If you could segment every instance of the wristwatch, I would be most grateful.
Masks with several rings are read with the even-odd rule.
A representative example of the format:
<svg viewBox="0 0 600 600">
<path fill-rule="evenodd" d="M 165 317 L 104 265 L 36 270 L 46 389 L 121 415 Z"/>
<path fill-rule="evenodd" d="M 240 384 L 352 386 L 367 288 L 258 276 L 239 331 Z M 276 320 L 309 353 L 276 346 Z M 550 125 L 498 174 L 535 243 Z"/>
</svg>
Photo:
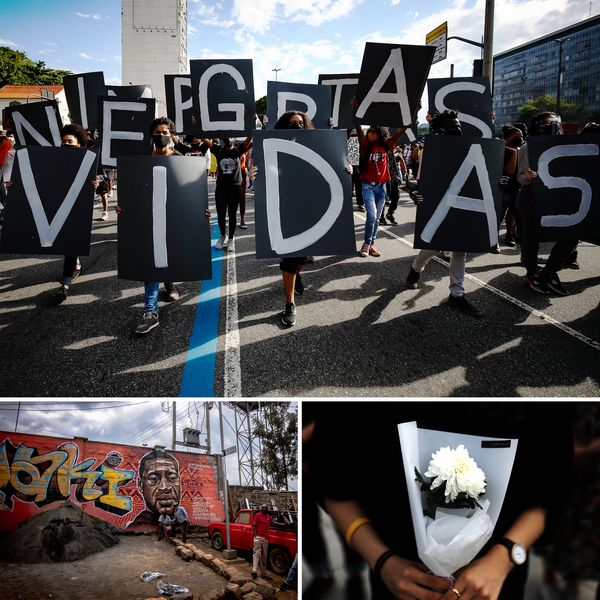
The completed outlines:
<svg viewBox="0 0 600 600">
<path fill-rule="evenodd" d="M 507 538 L 503 538 L 498 541 L 498 544 L 505 546 L 509 550 L 509 554 L 512 561 L 517 565 L 523 565 L 526 561 L 527 555 L 527 551 L 523 545 L 519 543 L 516 543 L 511 540 Z"/>
</svg>

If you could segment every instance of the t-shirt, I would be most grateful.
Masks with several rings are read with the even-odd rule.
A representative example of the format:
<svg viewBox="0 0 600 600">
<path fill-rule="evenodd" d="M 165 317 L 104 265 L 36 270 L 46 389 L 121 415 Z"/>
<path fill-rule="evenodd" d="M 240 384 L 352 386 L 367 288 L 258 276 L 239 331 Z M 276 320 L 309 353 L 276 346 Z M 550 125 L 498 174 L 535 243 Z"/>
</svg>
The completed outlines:
<svg viewBox="0 0 600 600">
<path fill-rule="evenodd" d="M 263 516 L 263 513 L 259 511 L 254 518 L 253 524 L 256 528 L 256 536 L 264 538 L 268 540 L 270 531 L 270 526 L 273 522 L 272 518 L 268 514 Z"/>
<path fill-rule="evenodd" d="M 361 172 L 360 179 L 364 181 L 377 182 L 385 182 L 390 180 L 390 174 L 388 169 L 387 152 L 393 148 L 394 144 L 390 137 L 381 145 L 373 146 L 369 156 L 365 157 L 366 167 L 365 171 Z M 361 157 L 363 157 L 369 145 L 367 138 L 362 140 L 360 147 Z"/>
<path fill-rule="evenodd" d="M 217 181 L 217 185 L 222 186 L 241 186 L 243 183 L 241 168 L 241 157 L 244 151 L 244 144 L 239 144 L 230 149 L 224 147 L 214 152 L 217 159 L 218 172 Z"/>
<path fill-rule="evenodd" d="M 161 514 L 163 515 L 160 515 L 158 520 L 160 524 L 165 525 L 169 525 L 171 522 L 171 520 L 169 516 L 165 514 Z"/>
<path fill-rule="evenodd" d="M 188 517 L 187 513 L 183 507 L 182 506 L 178 506 L 174 511 L 173 520 L 179 523 L 181 523 L 185 522 L 189 520 Z"/>
</svg>

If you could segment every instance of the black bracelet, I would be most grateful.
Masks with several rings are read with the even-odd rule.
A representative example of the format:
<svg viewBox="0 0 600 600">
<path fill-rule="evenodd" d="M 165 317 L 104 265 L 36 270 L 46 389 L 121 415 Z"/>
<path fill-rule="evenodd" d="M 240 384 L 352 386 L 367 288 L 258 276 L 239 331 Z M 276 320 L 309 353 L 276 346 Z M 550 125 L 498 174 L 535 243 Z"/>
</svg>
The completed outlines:
<svg viewBox="0 0 600 600">
<path fill-rule="evenodd" d="M 377 578 L 381 578 L 381 570 L 384 564 L 390 557 L 395 555 L 395 552 L 391 550 L 388 550 L 381 555 L 376 562 L 373 571 Z"/>
</svg>

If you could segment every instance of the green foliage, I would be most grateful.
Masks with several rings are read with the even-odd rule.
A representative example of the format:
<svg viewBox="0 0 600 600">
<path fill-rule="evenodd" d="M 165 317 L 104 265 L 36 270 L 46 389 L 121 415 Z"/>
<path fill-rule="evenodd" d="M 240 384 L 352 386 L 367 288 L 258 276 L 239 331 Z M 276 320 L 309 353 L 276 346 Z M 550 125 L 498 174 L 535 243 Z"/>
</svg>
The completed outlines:
<svg viewBox="0 0 600 600">
<path fill-rule="evenodd" d="M 254 417 L 254 433 L 261 438 L 261 450 L 259 458 L 259 463 L 264 475 L 263 483 L 266 488 L 272 490 L 288 490 L 288 478 L 298 476 L 298 414 L 289 411 L 289 402 L 266 402 L 261 405 L 260 418 Z"/>
<path fill-rule="evenodd" d="M 431 491 L 431 482 L 426 482 L 415 466 L 415 479 L 420 485 L 420 492 L 424 491 L 428 492 L 427 501 L 427 508 L 423 510 L 423 515 L 435 520 L 435 512 L 437 507 L 441 507 L 453 509 L 464 508 L 468 508 L 472 509 L 476 507 L 482 508 L 480 504 L 474 499 L 469 496 L 464 492 L 459 493 L 453 502 L 446 502 L 445 495 L 445 484 L 436 488 L 435 490 Z"/>
<path fill-rule="evenodd" d="M 267 111 L 267 97 L 266 95 L 262 97 L 255 101 L 255 108 L 257 115 L 265 115 Z"/>
<path fill-rule="evenodd" d="M 62 85 L 62 81 L 64 76 L 73 74 L 69 71 L 55 70 L 46 67 L 45 62 L 41 61 L 36 62 L 28 58 L 26 54 L 21 52 L 15 51 L 8 47 L 0 47 L 0 87 L 7 85 Z"/>
<path fill-rule="evenodd" d="M 539 113 L 546 112 L 557 112 L 556 107 L 557 107 L 556 98 L 552 98 L 550 93 L 532 100 L 528 100 L 523 106 L 519 107 L 520 120 L 528 126 L 533 116 Z M 586 108 L 577 104 L 570 104 L 561 99 L 559 113 L 563 122 L 577 122 L 583 126 L 587 121 L 588 114 Z"/>
</svg>

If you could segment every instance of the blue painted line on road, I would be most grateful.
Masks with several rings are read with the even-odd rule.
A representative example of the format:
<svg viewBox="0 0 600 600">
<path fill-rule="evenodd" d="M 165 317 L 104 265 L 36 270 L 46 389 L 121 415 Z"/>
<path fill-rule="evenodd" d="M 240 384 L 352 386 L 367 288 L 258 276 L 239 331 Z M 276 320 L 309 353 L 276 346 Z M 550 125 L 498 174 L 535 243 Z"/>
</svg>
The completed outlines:
<svg viewBox="0 0 600 600">
<path fill-rule="evenodd" d="M 211 239 L 212 279 L 202 282 L 194 324 L 180 389 L 179 397 L 214 397 L 214 380 L 220 300 L 220 293 L 223 263 L 225 254 L 223 250 L 215 250 L 215 243 L 220 234 L 218 226 L 215 222 Z"/>
</svg>

